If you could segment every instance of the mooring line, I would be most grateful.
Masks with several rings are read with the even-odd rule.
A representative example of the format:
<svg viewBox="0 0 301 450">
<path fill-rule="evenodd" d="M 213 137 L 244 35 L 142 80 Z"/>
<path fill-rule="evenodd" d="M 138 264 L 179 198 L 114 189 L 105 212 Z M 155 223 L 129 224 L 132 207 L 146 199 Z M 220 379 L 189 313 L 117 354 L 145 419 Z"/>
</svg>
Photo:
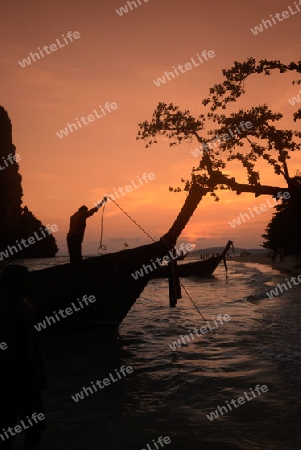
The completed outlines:
<svg viewBox="0 0 301 450">
<path fill-rule="evenodd" d="M 132 218 L 120 205 L 118 205 L 116 201 L 110 197 L 110 201 L 111 199 L 119 209 L 136 225 L 155 243 L 156 242 L 149 233 Z M 206 323 L 206 320 L 201 312 L 191 297 L 187 290 L 183 284 L 181 280 L 179 280 L 180 282 L 181 287 L 183 288 L 186 294 L 192 303 L 198 313 L 202 318 Z M 166 247 L 168 251 L 169 249 L 162 238 L 162 241 L 163 243 Z M 101 241 L 102 239 L 102 234 L 101 236 Z"/>
</svg>

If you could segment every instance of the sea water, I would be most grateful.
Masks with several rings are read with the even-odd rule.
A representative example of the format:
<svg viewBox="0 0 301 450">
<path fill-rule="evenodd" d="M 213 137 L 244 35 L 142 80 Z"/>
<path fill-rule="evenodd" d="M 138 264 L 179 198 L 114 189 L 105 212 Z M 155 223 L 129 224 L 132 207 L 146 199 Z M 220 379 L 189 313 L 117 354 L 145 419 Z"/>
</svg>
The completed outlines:
<svg viewBox="0 0 301 450">
<path fill-rule="evenodd" d="M 89 450 L 141 449 L 156 450 L 155 444 L 159 437 L 169 437 L 171 441 L 164 449 L 191 450 L 225 450 L 236 449 L 301 450 L 300 420 L 301 404 L 300 381 L 301 339 L 300 326 L 301 306 L 299 285 L 270 300 L 266 294 L 272 286 L 285 281 L 286 275 L 261 264 L 245 264 L 229 261 L 227 277 L 222 265 L 217 268 L 214 277 L 206 279 L 187 278 L 182 281 L 189 294 L 203 315 L 205 322 L 184 292 L 176 308 L 169 308 L 168 283 L 165 279 L 151 280 L 119 328 L 118 338 L 103 338 L 95 331 L 72 332 L 55 330 L 53 334 L 39 335 L 48 377 L 48 387 L 44 392 L 45 413 L 48 427 L 43 436 L 44 449 Z M 133 366 L 133 373 L 76 403 L 70 397 L 92 382 L 123 366 Z M 203 334 L 173 350 L 169 345 L 194 329 L 199 328 L 226 314 L 231 318 L 211 331 Z M 252 391 L 257 395 L 251 400 L 232 408 L 212 420 L 207 419 L 210 413 L 238 398 Z M 58 258 L 50 260 L 33 260 L 25 263 L 32 269 L 43 268 L 58 262 Z M 269 390 L 258 396 L 254 388 L 265 384 Z"/>
</svg>

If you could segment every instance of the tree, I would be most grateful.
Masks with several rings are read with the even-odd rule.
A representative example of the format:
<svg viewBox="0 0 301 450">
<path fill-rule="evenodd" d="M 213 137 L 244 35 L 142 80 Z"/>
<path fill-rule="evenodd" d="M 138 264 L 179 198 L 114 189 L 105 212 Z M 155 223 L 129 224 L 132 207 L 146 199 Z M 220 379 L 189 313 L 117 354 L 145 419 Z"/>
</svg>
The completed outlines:
<svg viewBox="0 0 301 450">
<path fill-rule="evenodd" d="M 206 114 L 202 114 L 197 118 L 193 117 L 188 110 L 181 111 L 179 107 L 173 104 L 159 103 L 153 114 L 152 120 L 139 123 L 139 128 L 137 139 L 147 140 L 145 148 L 157 143 L 157 136 L 166 136 L 170 141 L 171 146 L 187 141 L 192 142 L 195 138 L 202 148 L 200 161 L 198 166 L 193 168 L 190 180 L 181 180 L 184 185 L 184 190 L 188 192 L 193 184 L 199 185 L 218 200 L 217 189 L 225 189 L 235 191 L 238 195 L 244 192 L 250 192 L 256 195 L 275 195 L 280 191 L 288 190 L 293 198 L 297 187 L 295 177 L 289 173 L 288 162 L 291 153 L 300 150 L 301 143 L 294 140 L 301 137 L 301 132 L 278 128 L 273 124 L 282 120 L 283 114 L 271 111 L 266 104 L 254 106 L 247 110 L 241 109 L 226 116 L 222 111 L 229 107 L 229 103 L 237 101 L 245 92 L 245 83 L 248 77 L 254 74 L 269 76 L 272 71 L 278 70 L 280 74 L 291 71 L 301 73 L 301 61 L 286 65 L 278 61 L 272 61 L 262 60 L 257 62 L 253 57 L 242 63 L 236 62 L 230 70 L 223 70 L 225 81 L 210 88 L 209 97 L 203 100 L 202 104 L 210 109 Z M 275 174 L 282 177 L 285 185 L 281 187 L 261 184 L 260 172 L 255 164 L 263 160 L 273 168 Z M 246 183 L 239 183 L 227 174 L 228 165 L 233 161 L 239 161 L 245 170 Z M 237 128 L 237 124 L 251 122 L 252 127 L 244 130 Z M 204 131 L 208 121 L 219 124 L 217 128 Z M 294 121 L 301 119 L 301 108 L 293 116 Z M 181 188 L 169 187 L 171 191 L 180 192 Z M 229 128 L 233 132 L 229 139 Z M 213 143 L 212 136 L 218 136 Z M 300 80 L 294 80 L 293 83 L 300 83 Z"/>
<path fill-rule="evenodd" d="M 276 206 L 276 212 L 267 227 L 264 234 L 262 236 L 265 240 L 262 247 L 277 251 L 277 249 L 284 249 L 287 254 L 293 253 L 300 254 L 301 250 L 300 230 L 301 228 L 301 211 L 300 207 L 301 203 L 301 176 L 299 175 L 295 177 L 296 184 L 299 184 L 299 194 L 294 196 L 293 198 L 283 199 L 282 203 Z"/>
</svg>

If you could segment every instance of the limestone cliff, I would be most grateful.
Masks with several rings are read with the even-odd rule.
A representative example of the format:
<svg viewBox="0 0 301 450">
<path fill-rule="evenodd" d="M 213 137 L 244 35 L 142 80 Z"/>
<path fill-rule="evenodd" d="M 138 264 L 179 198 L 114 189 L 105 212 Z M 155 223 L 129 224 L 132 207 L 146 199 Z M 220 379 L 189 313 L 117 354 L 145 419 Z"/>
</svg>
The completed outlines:
<svg viewBox="0 0 301 450">
<path fill-rule="evenodd" d="M 47 235 L 42 239 L 27 247 L 21 246 L 17 247 L 17 252 L 13 251 L 8 253 L 8 257 L 1 253 L 6 251 L 9 246 L 16 245 L 16 240 L 26 239 L 34 235 L 34 232 L 40 232 L 40 227 L 44 225 L 29 211 L 27 207 L 22 207 L 22 199 L 23 195 L 22 184 L 22 178 L 19 172 L 19 166 L 16 160 L 16 148 L 12 142 L 12 125 L 8 114 L 4 108 L 0 105 L 0 248 L 1 261 L 13 258 L 50 257 L 55 256 L 58 250 L 55 239 L 52 235 Z"/>
</svg>

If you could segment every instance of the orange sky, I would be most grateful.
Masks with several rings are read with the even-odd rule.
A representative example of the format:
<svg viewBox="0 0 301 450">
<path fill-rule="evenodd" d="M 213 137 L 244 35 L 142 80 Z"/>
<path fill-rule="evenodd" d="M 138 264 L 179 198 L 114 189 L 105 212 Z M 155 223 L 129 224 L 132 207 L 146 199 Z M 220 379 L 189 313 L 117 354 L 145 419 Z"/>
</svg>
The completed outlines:
<svg viewBox="0 0 301 450">
<path fill-rule="evenodd" d="M 13 141 L 21 158 L 20 169 L 23 179 L 24 202 L 44 224 L 58 224 L 59 231 L 55 235 L 62 254 L 66 252 L 65 236 L 68 230 L 69 218 L 83 203 L 91 207 L 97 200 L 147 173 L 155 173 L 155 179 L 119 199 L 119 204 L 156 239 L 168 230 L 183 204 L 185 194 L 169 193 L 168 186 L 179 186 L 181 177 L 189 178 L 191 168 L 198 163 L 190 152 L 197 146 L 197 142 L 169 148 L 167 140 L 161 140 L 158 145 L 145 151 L 143 141 L 136 141 L 138 122 L 149 119 L 158 102 L 173 102 L 196 115 L 207 112 L 199 102 L 208 95 L 209 86 L 222 81 L 222 69 L 231 67 L 235 60 L 242 61 L 250 57 L 282 60 L 285 64 L 300 59 L 300 33 L 301 11 L 254 37 L 250 29 L 271 15 L 286 10 L 293 2 L 276 0 L 246 2 L 236 1 L 201 2 L 197 0 L 150 0 L 121 17 L 114 11 L 127 3 L 123 0 L 72 2 L 30 0 L 26 2 L 18 0 L 11 2 L 1 2 L 1 59 L 3 63 L 0 78 L 2 90 L 1 103 L 8 112 L 13 124 Z M 225 193 L 218 204 L 209 197 L 202 201 L 180 240 L 193 243 L 200 247 L 223 245 L 231 237 L 239 247 L 258 247 L 262 242 L 261 235 L 271 216 L 271 209 L 235 229 L 231 228 L 228 222 L 251 207 L 265 203 L 267 198 L 245 194 L 238 197 L 233 193 Z M 248 96 L 237 104 L 237 109 L 265 102 L 274 110 L 283 112 L 288 121 L 295 109 L 287 101 L 300 90 L 290 83 L 293 76 L 252 78 L 246 83 Z M 104 237 L 109 252 L 122 249 L 124 241 L 133 247 L 150 241 L 112 203 L 106 206 Z M 214 50 L 216 57 L 159 87 L 152 82 L 174 66 L 188 62 L 204 50 Z M 55 134 L 78 117 L 87 116 L 107 102 L 117 102 L 117 109 L 61 139 Z M 69 32 L 80 32 L 80 38 L 23 68 L 17 63 L 39 48 L 50 46 Z M 96 254 L 100 232 L 100 212 L 88 219 L 83 254 Z M 280 180 L 268 175 L 261 181 L 284 185 Z M 300 158 L 294 157 L 292 175 L 300 165 Z M 235 176 L 242 177 L 243 173 L 235 171 Z"/>
</svg>

